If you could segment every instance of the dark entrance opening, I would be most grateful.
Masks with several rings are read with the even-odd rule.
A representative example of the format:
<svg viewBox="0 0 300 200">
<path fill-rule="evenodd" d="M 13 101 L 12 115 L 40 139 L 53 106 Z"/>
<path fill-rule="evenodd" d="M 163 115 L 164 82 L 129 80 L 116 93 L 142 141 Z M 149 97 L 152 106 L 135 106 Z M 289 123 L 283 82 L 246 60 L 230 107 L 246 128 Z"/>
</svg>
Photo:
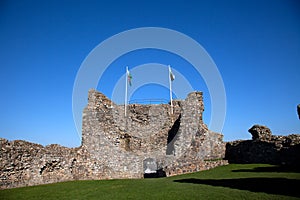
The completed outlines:
<svg viewBox="0 0 300 200">
<path fill-rule="evenodd" d="M 166 173 L 162 170 L 164 169 L 158 169 L 157 163 L 155 159 L 151 158 L 148 158 L 143 161 L 144 174 L 144 178 L 153 178 L 166 177 Z"/>
<path fill-rule="evenodd" d="M 157 178 L 166 177 L 166 172 L 164 171 L 162 170 L 164 169 L 160 169 L 158 170 L 154 173 L 148 173 L 150 174 L 144 173 L 144 178 Z"/>
</svg>

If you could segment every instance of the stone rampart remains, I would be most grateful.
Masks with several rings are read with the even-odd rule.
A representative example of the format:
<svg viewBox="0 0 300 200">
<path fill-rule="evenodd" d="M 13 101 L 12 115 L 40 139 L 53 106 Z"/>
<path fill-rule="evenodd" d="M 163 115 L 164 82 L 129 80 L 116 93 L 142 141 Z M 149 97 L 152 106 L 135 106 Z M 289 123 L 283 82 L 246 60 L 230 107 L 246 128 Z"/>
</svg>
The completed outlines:
<svg viewBox="0 0 300 200">
<path fill-rule="evenodd" d="M 300 134 L 293 134 L 286 136 L 278 136 L 272 135 L 271 131 L 268 127 L 259 125 L 255 125 L 248 130 L 252 135 L 252 140 L 239 140 L 226 143 L 226 154 L 225 159 L 227 159 L 229 163 L 264 163 L 280 165 L 296 166 L 300 166 Z"/>
<path fill-rule="evenodd" d="M 225 144 L 221 134 L 210 131 L 201 119 L 204 108 L 201 92 L 191 92 L 184 101 L 173 100 L 173 115 L 170 104 L 147 105 L 135 104 L 128 105 L 126 116 L 124 106 L 116 104 L 96 90 L 90 90 L 88 96 L 88 104 L 83 112 L 82 129 L 82 145 L 77 148 L 68 148 L 57 145 L 50 145 L 45 147 L 40 145 L 18 140 L 14 141 L 9 141 L 5 139 L 0 139 L 0 189 L 66 181 L 94 179 L 135 178 L 169 176 L 209 169 L 221 165 L 227 164 L 227 160 L 223 160 L 225 153 Z"/>
</svg>

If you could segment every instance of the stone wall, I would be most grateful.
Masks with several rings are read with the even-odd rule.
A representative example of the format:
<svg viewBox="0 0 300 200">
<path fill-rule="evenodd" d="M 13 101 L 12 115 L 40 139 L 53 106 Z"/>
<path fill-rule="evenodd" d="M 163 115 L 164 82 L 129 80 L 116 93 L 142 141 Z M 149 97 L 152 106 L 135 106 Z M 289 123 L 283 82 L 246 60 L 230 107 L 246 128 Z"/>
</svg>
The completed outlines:
<svg viewBox="0 0 300 200">
<path fill-rule="evenodd" d="M 11 141 L 11 142 L 5 139 L 0 139 L 0 145 L 1 149 L 0 156 L 0 189 L 34 185 L 74 180 L 97 179 L 102 179 L 107 177 L 103 174 L 107 174 L 109 170 L 97 160 L 92 159 L 87 151 L 83 148 L 68 148 L 57 145 L 49 145 L 45 147 L 41 145 L 19 140 Z"/>
<path fill-rule="evenodd" d="M 222 134 L 211 132 L 202 121 L 202 113 L 204 109 L 201 92 L 190 93 L 184 101 L 173 101 L 173 114 L 171 114 L 171 104 L 148 105 L 132 104 L 127 107 L 126 118 L 124 105 L 117 105 L 101 93 L 90 89 L 88 96 L 88 104 L 83 112 L 82 131 L 82 145 L 77 148 L 68 148 L 57 145 L 42 146 L 24 141 L 11 141 L 0 139 L 1 150 L 0 155 L 0 189 L 65 181 L 76 180 L 126 178 L 143 178 L 146 168 L 149 172 L 147 164 L 150 159 L 152 167 L 156 166 L 156 171 L 168 176 L 208 169 L 228 163 L 223 158 L 225 154 L 225 145 Z"/>
<path fill-rule="evenodd" d="M 252 140 L 239 140 L 226 143 L 226 154 L 225 158 L 231 163 L 264 163 L 282 165 L 296 166 L 300 166 L 300 134 L 293 134 L 286 136 L 278 136 L 272 135 L 271 131 L 268 127 L 259 125 L 255 125 L 248 130 L 252 135 Z"/>
</svg>

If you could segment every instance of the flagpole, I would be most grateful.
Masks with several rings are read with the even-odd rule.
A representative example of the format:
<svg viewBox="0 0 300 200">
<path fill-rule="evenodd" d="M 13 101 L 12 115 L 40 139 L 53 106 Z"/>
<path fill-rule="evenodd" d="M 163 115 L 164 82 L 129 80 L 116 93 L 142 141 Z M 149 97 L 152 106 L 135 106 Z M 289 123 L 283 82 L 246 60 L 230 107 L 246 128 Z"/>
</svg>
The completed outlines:
<svg viewBox="0 0 300 200">
<path fill-rule="evenodd" d="M 124 111 L 125 118 L 127 115 L 127 100 L 128 96 L 127 98 L 128 83 L 128 66 L 126 67 L 125 80 L 125 105 L 124 103 L 125 109 L 124 107 L 125 113 Z"/>
<path fill-rule="evenodd" d="M 171 76 L 171 70 L 170 65 L 168 65 L 169 71 L 169 75 L 168 73 L 169 78 L 169 82 L 170 96 L 171 111 L 171 114 L 173 114 L 173 109 L 172 94 L 172 86 L 171 81 L 172 83 Z"/>
</svg>

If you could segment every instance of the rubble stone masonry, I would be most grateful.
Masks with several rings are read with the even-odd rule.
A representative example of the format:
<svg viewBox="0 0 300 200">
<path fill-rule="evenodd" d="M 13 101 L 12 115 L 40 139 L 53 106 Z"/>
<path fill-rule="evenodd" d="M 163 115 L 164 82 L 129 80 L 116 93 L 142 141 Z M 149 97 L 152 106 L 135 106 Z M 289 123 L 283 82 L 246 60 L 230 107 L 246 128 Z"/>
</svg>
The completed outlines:
<svg viewBox="0 0 300 200">
<path fill-rule="evenodd" d="M 278 165 L 291 166 L 296 168 L 300 167 L 300 134 L 292 134 L 285 136 L 276 135 L 272 135 L 271 131 L 268 127 L 260 125 L 254 125 L 248 130 L 252 135 L 252 140 L 239 140 L 226 143 L 226 159 L 231 163 L 265 163 Z"/>
<path fill-rule="evenodd" d="M 75 180 L 127 178 L 145 178 L 145 170 L 148 161 L 153 161 L 158 175 L 164 175 L 169 176 L 209 169 L 221 165 L 227 164 L 227 160 L 223 160 L 225 153 L 225 144 L 223 140 L 223 135 L 210 131 L 201 119 L 204 108 L 202 97 L 202 92 L 191 92 L 185 100 L 173 100 L 173 114 L 170 104 L 156 104 L 150 105 L 132 104 L 128 105 L 126 115 L 124 105 L 117 105 L 101 93 L 91 89 L 88 95 L 88 104 L 83 112 L 82 129 L 82 145 L 77 148 L 68 148 L 57 145 L 44 146 L 20 140 L 11 141 L 0 139 L 0 189 Z"/>
</svg>

